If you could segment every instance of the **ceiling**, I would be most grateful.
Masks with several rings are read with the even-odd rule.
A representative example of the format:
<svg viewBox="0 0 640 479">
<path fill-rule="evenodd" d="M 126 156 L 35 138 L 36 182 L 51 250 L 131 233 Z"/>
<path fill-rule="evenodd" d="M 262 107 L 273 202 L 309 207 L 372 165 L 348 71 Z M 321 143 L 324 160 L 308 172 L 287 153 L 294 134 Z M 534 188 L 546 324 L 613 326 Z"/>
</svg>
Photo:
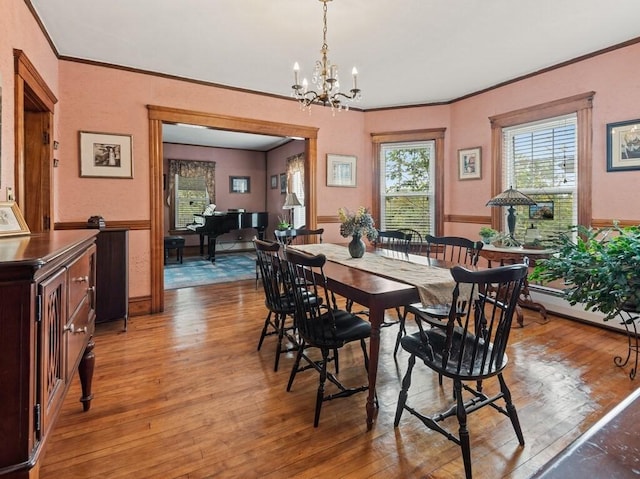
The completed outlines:
<svg viewBox="0 0 640 479">
<path fill-rule="evenodd" d="M 344 90 L 351 86 L 351 66 L 358 67 L 362 101 L 354 106 L 363 110 L 450 101 L 576 58 L 640 37 L 640 1 L 634 0 L 333 0 L 328 3 L 327 40 L 330 60 L 339 66 Z M 322 2 L 315 0 L 30 0 L 59 56 L 95 61 L 288 97 L 293 83 L 292 63 L 299 61 L 302 76 L 310 77 L 322 43 Z"/>
</svg>

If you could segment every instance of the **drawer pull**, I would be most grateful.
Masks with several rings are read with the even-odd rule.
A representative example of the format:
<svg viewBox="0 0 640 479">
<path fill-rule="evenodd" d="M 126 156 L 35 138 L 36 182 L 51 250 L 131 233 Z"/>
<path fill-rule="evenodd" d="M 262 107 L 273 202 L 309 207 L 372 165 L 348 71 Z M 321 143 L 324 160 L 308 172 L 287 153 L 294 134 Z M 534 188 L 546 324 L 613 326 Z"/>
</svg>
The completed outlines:
<svg viewBox="0 0 640 479">
<path fill-rule="evenodd" d="M 88 276 L 83 276 L 85 277 L 81 277 L 73 278 L 72 280 L 73 282 L 82 283 L 90 281 Z"/>
<path fill-rule="evenodd" d="M 78 334 L 85 333 L 87 332 L 87 328 L 83 327 L 76 329 L 73 323 L 68 326 L 64 326 L 64 331 L 68 331 L 73 334 Z"/>
</svg>

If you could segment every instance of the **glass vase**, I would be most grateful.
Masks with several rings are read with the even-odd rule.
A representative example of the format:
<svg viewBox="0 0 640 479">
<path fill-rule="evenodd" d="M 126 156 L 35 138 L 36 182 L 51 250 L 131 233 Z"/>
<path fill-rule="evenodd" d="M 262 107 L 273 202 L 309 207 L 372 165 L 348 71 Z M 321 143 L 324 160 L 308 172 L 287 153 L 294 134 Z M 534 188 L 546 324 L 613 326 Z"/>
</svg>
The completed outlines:
<svg viewBox="0 0 640 479">
<path fill-rule="evenodd" d="M 364 255 L 366 247 L 364 242 L 359 234 L 354 234 L 349 244 L 348 245 L 348 249 L 350 254 L 352 258 L 360 258 Z"/>
</svg>

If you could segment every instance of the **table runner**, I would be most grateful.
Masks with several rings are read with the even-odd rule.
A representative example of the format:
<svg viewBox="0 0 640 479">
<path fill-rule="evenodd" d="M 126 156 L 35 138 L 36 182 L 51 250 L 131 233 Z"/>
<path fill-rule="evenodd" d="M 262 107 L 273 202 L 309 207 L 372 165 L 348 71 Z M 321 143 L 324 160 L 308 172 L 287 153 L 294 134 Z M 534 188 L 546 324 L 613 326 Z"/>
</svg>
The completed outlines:
<svg viewBox="0 0 640 479">
<path fill-rule="evenodd" d="M 450 303 L 455 282 L 452 277 L 449 269 L 415 263 L 396 257 L 387 257 L 372 253 L 367 253 L 361 258 L 351 258 L 347 247 L 333 244 L 319 244 L 297 245 L 293 248 L 315 255 L 324 254 L 328 260 L 365 271 L 394 280 L 415 286 L 418 290 L 421 301 L 424 306 Z"/>
</svg>

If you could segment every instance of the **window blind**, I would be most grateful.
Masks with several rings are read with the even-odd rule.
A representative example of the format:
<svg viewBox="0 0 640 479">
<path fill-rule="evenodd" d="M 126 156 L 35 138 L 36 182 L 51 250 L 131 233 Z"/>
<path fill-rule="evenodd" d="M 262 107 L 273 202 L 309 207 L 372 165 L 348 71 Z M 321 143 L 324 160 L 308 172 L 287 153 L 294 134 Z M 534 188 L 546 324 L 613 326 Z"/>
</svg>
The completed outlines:
<svg viewBox="0 0 640 479">
<path fill-rule="evenodd" d="M 517 220 L 515 236 L 519 239 L 524 238 L 526 228 L 533 225 L 539 229 L 543 239 L 549 239 L 561 231 L 565 231 L 577 223 L 577 183 L 578 179 L 577 162 L 577 120 L 575 114 L 564 116 L 503 129 L 503 185 L 505 189 L 511 186 L 532 198 L 538 205 L 516 207 Z"/>
<path fill-rule="evenodd" d="M 435 141 L 430 141 L 404 143 L 390 143 L 381 145 L 381 179 L 380 183 L 381 207 L 381 219 L 379 227 L 382 231 L 404 228 L 414 229 L 424 235 L 433 233 L 435 209 L 434 200 L 434 193 Z"/>
</svg>

